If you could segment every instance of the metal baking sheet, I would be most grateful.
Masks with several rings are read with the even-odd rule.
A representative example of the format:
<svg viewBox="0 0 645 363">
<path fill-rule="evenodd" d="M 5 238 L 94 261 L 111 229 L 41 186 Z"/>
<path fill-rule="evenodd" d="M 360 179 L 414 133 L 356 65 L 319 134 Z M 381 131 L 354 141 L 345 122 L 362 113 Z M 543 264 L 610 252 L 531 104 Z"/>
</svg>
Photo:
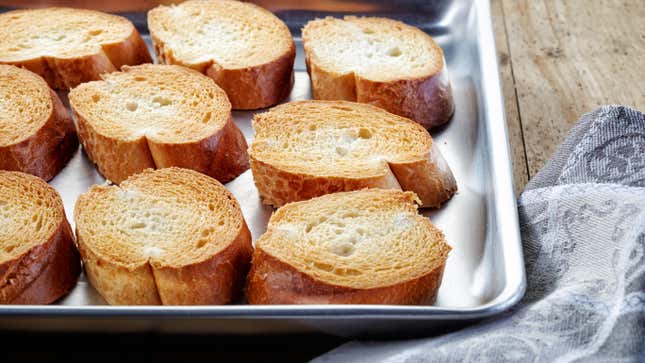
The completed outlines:
<svg viewBox="0 0 645 363">
<path fill-rule="evenodd" d="M 459 187 L 458 193 L 440 210 L 422 210 L 445 234 L 452 247 L 437 300 L 433 306 L 317 305 L 250 306 L 242 304 L 223 306 L 108 306 L 82 275 L 74 291 L 53 306 L 18 306 L 0 305 L 0 328 L 26 330 L 106 331 L 145 331 L 235 333 L 242 334 L 271 333 L 323 332 L 347 336 L 374 334 L 428 332 L 497 314 L 509 308 L 521 298 L 526 286 L 506 129 L 488 0 L 437 1 L 411 8 L 408 1 L 397 7 L 388 2 L 347 2 L 347 8 L 364 10 L 361 14 L 373 14 L 399 19 L 419 27 L 431 34 L 443 48 L 448 66 L 456 108 L 453 118 L 447 126 L 430 132 L 451 167 Z M 73 225 L 73 208 L 78 195 L 104 179 L 79 148 L 72 160 L 51 183 L 61 194 L 69 221 Z M 261 204 L 250 170 L 225 186 L 238 198 L 254 240 L 264 232 L 273 209 Z M 312 98 L 298 29 L 309 19 L 330 14 L 338 16 L 345 12 L 283 10 L 276 12 L 290 27 L 297 45 L 294 86 L 290 96 L 291 100 Z M 249 141 L 253 138 L 251 119 L 255 112 L 234 112 L 235 121 Z M 149 43 L 144 13 L 128 14 Z"/>
</svg>

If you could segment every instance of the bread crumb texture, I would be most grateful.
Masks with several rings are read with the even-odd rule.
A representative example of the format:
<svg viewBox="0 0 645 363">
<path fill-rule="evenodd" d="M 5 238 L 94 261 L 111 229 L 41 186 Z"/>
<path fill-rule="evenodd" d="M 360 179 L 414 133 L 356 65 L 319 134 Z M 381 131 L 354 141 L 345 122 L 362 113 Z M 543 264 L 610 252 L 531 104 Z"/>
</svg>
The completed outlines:
<svg viewBox="0 0 645 363">
<path fill-rule="evenodd" d="M 43 57 L 70 58 L 95 54 L 101 52 L 103 46 L 121 42 L 134 31 L 133 25 L 125 18 L 95 11 L 79 9 L 63 8 L 47 8 L 43 9 L 17 10 L 0 14 L 0 36 L 3 40 L 0 44 L 0 62 L 15 62 Z"/>
<path fill-rule="evenodd" d="M 302 202 L 288 204 L 276 211 L 270 219 L 267 232 L 256 241 L 256 254 L 260 251 L 269 255 L 324 284 L 359 289 L 370 289 L 398 284 L 429 274 L 444 265 L 450 249 L 441 232 L 426 218 L 418 214 L 415 193 L 380 189 L 365 189 L 360 191 L 334 193 Z M 264 279 L 280 279 L 279 274 Z M 274 281 L 278 286 L 286 281 Z M 283 277 L 288 278 L 289 274 L 285 273 Z"/>
<path fill-rule="evenodd" d="M 47 121 L 52 113 L 53 105 L 49 88 L 42 78 L 35 74 L 26 70 L 12 66 L 0 65 L 0 147 L 14 145 L 34 135 Z"/>
<path fill-rule="evenodd" d="M 148 170 L 130 177 L 119 186 L 95 185 L 78 199 L 75 211 L 78 239 L 94 254 L 115 264 L 130 269 L 134 269 L 148 263 L 154 268 L 183 266 L 197 263 L 209 259 L 230 245 L 242 228 L 244 223 L 239 205 L 232 195 L 217 181 L 200 173 L 189 170 L 176 168 L 165 168 L 154 171 Z"/>
<path fill-rule="evenodd" d="M 184 65 L 194 65 L 212 61 L 225 69 L 238 69 L 266 64 L 290 52 L 293 42 L 289 30 L 283 22 L 270 12 L 255 5 L 236 1 L 199 1 L 194 0 L 184 2 L 178 5 L 160 6 L 150 11 L 148 15 L 148 23 L 154 36 L 167 49 L 171 50 L 172 57 Z"/>
<path fill-rule="evenodd" d="M 389 171 L 388 162 L 407 162 L 426 159 L 432 145 L 432 138 L 422 126 L 405 118 L 394 115 L 374 106 L 342 101 L 295 101 L 275 107 L 268 112 L 257 114 L 252 121 L 256 134 L 250 148 L 251 158 L 275 166 L 280 169 L 319 176 L 359 178 L 382 175 Z"/>
<path fill-rule="evenodd" d="M 72 90 L 69 96 L 72 107 L 92 128 L 96 132 L 106 137 L 122 140 L 134 140 L 144 137 L 157 142 L 182 143 L 197 141 L 212 135 L 223 127 L 231 115 L 231 106 L 224 91 L 209 78 L 199 73 L 183 67 L 168 65 L 155 65 L 148 64 L 137 66 L 123 66 L 122 71 L 102 75 L 102 80 L 82 84 Z"/>
<path fill-rule="evenodd" d="M 443 52 L 431 37 L 419 29 L 394 20 L 383 18 L 346 16 L 342 19 L 329 17 L 308 22 L 301 32 L 309 60 L 329 72 L 341 74 L 355 73 L 374 81 L 386 82 L 401 79 L 424 77 L 437 73 L 443 69 Z"/>
<path fill-rule="evenodd" d="M 62 201 L 56 191 L 40 178 L 25 173 L 8 171 L 0 171 L 0 264 L 13 260 L 26 253 L 35 246 L 45 243 L 50 239 L 64 219 L 64 213 Z"/>
</svg>

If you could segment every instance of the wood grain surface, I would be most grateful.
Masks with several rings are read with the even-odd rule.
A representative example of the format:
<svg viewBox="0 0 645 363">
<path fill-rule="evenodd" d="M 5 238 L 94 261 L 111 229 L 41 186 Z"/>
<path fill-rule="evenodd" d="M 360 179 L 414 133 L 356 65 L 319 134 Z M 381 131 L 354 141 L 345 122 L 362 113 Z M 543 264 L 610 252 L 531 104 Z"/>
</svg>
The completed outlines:
<svg viewBox="0 0 645 363">
<path fill-rule="evenodd" d="M 645 0 L 492 0 L 492 6 L 508 124 L 514 163 L 516 191 L 522 190 L 526 180 L 537 173 L 562 141 L 573 124 L 581 115 L 603 104 L 624 104 L 643 111 L 645 106 Z"/>
</svg>

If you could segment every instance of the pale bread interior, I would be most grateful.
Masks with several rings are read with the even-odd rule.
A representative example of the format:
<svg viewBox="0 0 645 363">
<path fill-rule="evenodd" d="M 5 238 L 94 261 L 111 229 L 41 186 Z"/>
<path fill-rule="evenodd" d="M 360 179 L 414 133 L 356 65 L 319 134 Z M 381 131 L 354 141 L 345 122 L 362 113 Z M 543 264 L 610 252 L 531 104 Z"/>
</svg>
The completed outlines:
<svg viewBox="0 0 645 363">
<path fill-rule="evenodd" d="M 273 14 L 255 5 L 234 1 L 188 1 L 175 6 L 161 6 L 152 10 L 149 14 L 149 24 L 152 33 L 164 43 L 166 47 L 172 50 L 173 57 L 187 64 L 200 64 L 211 60 L 226 69 L 233 69 L 256 66 L 268 63 L 285 54 L 291 49 L 292 39 L 288 28 Z"/>
<path fill-rule="evenodd" d="M 7 146 L 16 144 L 30 137 L 46 123 L 52 111 L 53 104 L 49 88 L 43 79 L 33 73 L 23 69 L 7 65 L 0 65 L 0 146 Z"/>
<path fill-rule="evenodd" d="M 44 243 L 52 236 L 64 217 L 62 202 L 56 191 L 40 178 L 19 172 L 0 171 L 0 264 L 19 257 L 35 246 Z"/>
<path fill-rule="evenodd" d="M 134 140 L 145 137 L 154 141 L 172 143 L 182 143 L 201 140 L 212 135 L 223 127 L 230 116 L 231 105 L 224 91 L 209 78 L 189 69 L 177 66 L 148 64 L 133 67 L 125 66 L 122 71 L 102 75 L 103 80 L 81 84 L 70 92 L 70 101 L 75 111 L 79 114 L 99 133 L 107 137 L 123 140 Z"/>
<path fill-rule="evenodd" d="M 122 41 L 134 31 L 132 24 L 124 18 L 99 12 L 88 10 L 64 8 L 48 8 L 44 9 L 21 10 L 8 12 L 0 15 L 0 36 L 3 40 L 0 44 L 0 59 L 4 62 L 13 62 L 38 58 L 45 56 L 60 58 L 72 58 L 99 53 L 103 44 L 114 44 Z"/>
<path fill-rule="evenodd" d="M 406 162 L 420 160 L 426 157 L 432 145 L 432 139 L 425 129 L 418 124 L 370 105 L 341 101 L 297 101 L 278 106 L 265 113 L 257 114 L 254 118 L 253 124 L 256 134 L 250 149 L 250 155 L 257 160 L 270 164 L 287 171 L 319 176 L 358 177 L 366 177 L 386 174 L 389 162 Z"/>
<path fill-rule="evenodd" d="M 303 37 L 308 55 L 318 66 L 327 71 L 342 74 L 355 73 L 371 80 L 384 82 L 393 80 L 428 76 L 439 72 L 443 67 L 443 53 L 433 39 L 418 29 L 398 21 L 381 18 L 347 16 L 343 19 L 329 17 L 310 21 L 303 29 Z"/>
<path fill-rule="evenodd" d="M 267 231 L 256 243 L 256 247 L 316 279 L 334 285 L 365 289 L 393 285 L 425 275 L 444 263 L 450 248 L 446 243 L 442 233 L 426 218 L 418 214 L 414 193 L 391 190 L 368 189 L 367 190 L 330 194 L 306 201 L 288 204 L 281 208 L 271 217 Z"/>
<path fill-rule="evenodd" d="M 107 259 L 120 266 L 134 268 L 149 262 L 156 267 L 170 266 L 179 267 L 205 260 L 220 252 L 234 240 L 242 227 L 243 220 L 239 206 L 231 194 L 219 183 L 213 179 L 194 171 L 176 168 L 167 168 L 154 171 L 149 169 L 128 179 L 118 186 L 94 186 L 80 198 L 76 206 L 75 217 L 79 238 L 83 238 L 83 244 L 97 255 Z"/>
</svg>

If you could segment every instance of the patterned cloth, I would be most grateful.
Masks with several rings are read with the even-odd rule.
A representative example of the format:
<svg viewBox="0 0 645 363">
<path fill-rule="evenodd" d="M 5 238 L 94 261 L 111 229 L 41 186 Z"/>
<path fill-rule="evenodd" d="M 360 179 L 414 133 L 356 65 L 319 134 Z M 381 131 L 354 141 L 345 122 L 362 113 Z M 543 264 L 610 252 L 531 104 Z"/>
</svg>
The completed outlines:
<svg viewBox="0 0 645 363">
<path fill-rule="evenodd" d="M 518 305 L 505 314 L 457 332 L 434 338 L 387 342 L 350 342 L 318 358 L 317 362 L 459 362 L 466 361 L 489 362 L 565 362 L 580 361 L 603 362 L 645 362 L 645 114 L 620 106 L 606 106 L 582 117 L 545 168 L 531 181 L 519 199 L 519 211 L 528 283 L 527 293 Z"/>
</svg>

